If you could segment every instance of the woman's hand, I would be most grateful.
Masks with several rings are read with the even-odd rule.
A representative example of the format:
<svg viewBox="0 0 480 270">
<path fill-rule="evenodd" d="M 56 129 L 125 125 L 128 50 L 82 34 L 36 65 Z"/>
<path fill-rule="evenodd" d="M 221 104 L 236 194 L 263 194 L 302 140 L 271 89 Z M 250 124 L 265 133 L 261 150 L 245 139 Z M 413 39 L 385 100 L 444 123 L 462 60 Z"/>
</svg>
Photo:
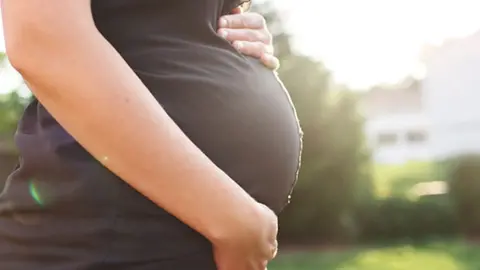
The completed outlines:
<svg viewBox="0 0 480 270">
<path fill-rule="evenodd" d="M 276 239 L 278 230 L 277 219 L 276 215 L 267 207 L 258 203 L 257 227 L 254 234 L 251 234 L 246 237 L 240 233 L 234 238 L 228 239 L 222 243 L 213 243 L 215 260 L 218 270 L 265 270 L 269 261 L 275 257 L 277 252 L 277 243 Z"/>
<path fill-rule="evenodd" d="M 258 58 L 268 67 L 275 70 L 279 67 L 279 60 L 273 55 L 274 51 L 272 43 L 272 36 L 267 27 L 265 20 L 262 15 L 255 13 L 242 13 L 241 8 L 237 8 L 232 11 L 232 14 L 223 16 L 219 21 L 219 27 L 218 31 L 219 35 L 231 42 L 243 54 Z"/>
</svg>

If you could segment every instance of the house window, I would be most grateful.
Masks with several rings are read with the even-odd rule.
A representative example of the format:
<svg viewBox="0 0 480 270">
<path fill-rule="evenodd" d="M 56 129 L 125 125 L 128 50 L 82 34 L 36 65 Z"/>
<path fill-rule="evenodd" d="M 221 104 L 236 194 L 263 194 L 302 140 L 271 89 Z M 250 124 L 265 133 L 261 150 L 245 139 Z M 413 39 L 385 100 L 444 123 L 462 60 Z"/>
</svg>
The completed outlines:
<svg viewBox="0 0 480 270">
<path fill-rule="evenodd" d="M 427 141 L 427 133 L 424 131 L 409 131 L 408 133 L 407 131 L 406 138 L 407 142 L 412 143 L 422 143 L 426 141 Z"/>
<path fill-rule="evenodd" d="M 396 144 L 398 140 L 398 138 L 397 134 L 393 133 L 382 133 L 378 135 L 377 140 L 377 144 L 382 147 L 385 146 L 390 146 Z"/>
</svg>

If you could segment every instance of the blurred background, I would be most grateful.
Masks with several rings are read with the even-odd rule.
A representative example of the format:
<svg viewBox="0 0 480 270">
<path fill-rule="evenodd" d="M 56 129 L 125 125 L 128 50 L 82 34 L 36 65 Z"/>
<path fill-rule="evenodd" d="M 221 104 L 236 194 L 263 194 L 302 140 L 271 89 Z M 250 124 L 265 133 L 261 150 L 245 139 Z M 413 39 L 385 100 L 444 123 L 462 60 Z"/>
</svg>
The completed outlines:
<svg viewBox="0 0 480 270">
<path fill-rule="evenodd" d="M 256 0 L 253 10 L 264 14 L 275 37 L 276 52 L 281 61 L 280 76 L 292 96 L 304 131 L 304 150 L 299 181 L 290 204 L 280 218 L 280 255 L 268 269 L 277 270 L 335 269 L 342 270 L 476 270 L 480 269 L 480 181 L 480 78 L 476 73 L 480 68 L 480 0 Z M 19 75 L 9 66 L 0 26 L 0 179 L 4 180 L 17 161 L 12 139 L 17 121 L 30 97 Z"/>
</svg>

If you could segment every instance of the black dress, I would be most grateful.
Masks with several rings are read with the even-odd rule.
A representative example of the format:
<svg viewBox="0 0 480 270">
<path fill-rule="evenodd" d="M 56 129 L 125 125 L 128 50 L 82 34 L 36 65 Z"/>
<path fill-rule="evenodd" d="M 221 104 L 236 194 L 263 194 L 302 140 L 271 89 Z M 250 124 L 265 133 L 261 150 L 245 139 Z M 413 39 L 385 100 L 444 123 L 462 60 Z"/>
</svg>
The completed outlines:
<svg viewBox="0 0 480 270">
<path fill-rule="evenodd" d="M 301 134 L 296 116 L 287 92 L 274 74 L 255 59 L 244 56 L 216 34 L 218 18 L 238 5 L 238 0 L 92 0 L 92 9 L 97 27 L 105 37 L 122 55 L 170 116 L 193 142 L 217 165 L 254 197 L 278 213 L 286 204 L 297 175 L 301 142 Z M 0 199 L 0 270 L 120 270 L 215 269 L 210 244 L 206 239 L 148 200 L 91 157 L 55 120 L 36 99 L 28 106 L 18 128 L 16 142 L 21 156 L 18 167 L 10 176 Z"/>
</svg>

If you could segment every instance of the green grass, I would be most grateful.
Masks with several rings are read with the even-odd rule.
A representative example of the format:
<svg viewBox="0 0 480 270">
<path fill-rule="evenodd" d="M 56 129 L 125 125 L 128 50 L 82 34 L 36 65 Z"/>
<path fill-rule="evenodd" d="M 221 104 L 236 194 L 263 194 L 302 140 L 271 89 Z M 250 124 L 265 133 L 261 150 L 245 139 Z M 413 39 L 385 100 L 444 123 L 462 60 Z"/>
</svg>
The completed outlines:
<svg viewBox="0 0 480 270">
<path fill-rule="evenodd" d="M 480 270 L 480 246 L 476 247 L 467 245 L 460 242 L 439 242 L 421 246 L 409 246 L 411 245 L 355 250 L 340 252 L 315 252 L 293 253 L 280 255 L 268 268 L 270 270 Z"/>
</svg>

